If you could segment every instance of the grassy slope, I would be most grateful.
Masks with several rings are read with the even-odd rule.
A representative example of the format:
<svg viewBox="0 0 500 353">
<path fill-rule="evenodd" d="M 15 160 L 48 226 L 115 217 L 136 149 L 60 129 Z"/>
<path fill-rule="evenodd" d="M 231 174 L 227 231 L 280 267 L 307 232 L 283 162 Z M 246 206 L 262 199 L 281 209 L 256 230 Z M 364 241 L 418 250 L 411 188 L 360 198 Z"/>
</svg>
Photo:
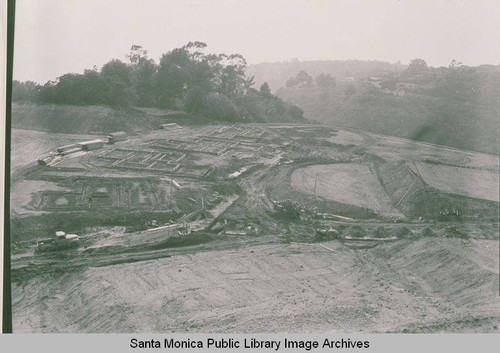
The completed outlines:
<svg viewBox="0 0 500 353">
<path fill-rule="evenodd" d="M 13 103 L 12 108 L 12 128 L 36 130 L 54 133 L 79 134 L 103 134 L 115 131 L 125 131 L 131 134 L 148 132 L 157 129 L 161 124 L 175 122 L 181 125 L 191 125 L 227 122 L 231 123 L 260 122 L 306 122 L 304 118 L 299 116 L 300 109 L 283 102 L 277 102 L 275 98 L 261 99 L 248 95 L 236 104 L 227 100 L 216 100 L 202 110 L 197 116 L 181 111 L 173 111 L 151 108 L 135 108 L 117 109 L 106 106 L 86 106 L 55 104 Z"/>
<path fill-rule="evenodd" d="M 464 100 L 445 98 L 430 94 L 407 94 L 403 96 L 397 96 L 380 92 L 373 88 L 366 85 L 358 84 L 356 88 L 357 92 L 350 96 L 344 94 L 345 91 L 338 87 L 335 91 L 322 90 L 314 87 L 308 88 L 281 89 L 278 93 L 283 99 L 296 104 L 303 109 L 307 118 L 323 123 L 360 129 L 465 149 L 498 154 L 499 150 L 498 130 L 499 132 L 498 112 L 492 99 Z"/>
<path fill-rule="evenodd" d="M 206 121 L 202 119 L 196 119 L 188 114 L 157 110 L 153 111 L 136 109 L 118 110 L 103 106 L 83 106 L 48 104 L 14 103 L 12 107 L 12 127 L 18 128 L 60 133 L 102 134 L 117 131 L 125 131 L 129 133 L 139 133 L 154 130 L 161 124 L 173 121 L 183 124 L 189 124 Z"/>
</svg>

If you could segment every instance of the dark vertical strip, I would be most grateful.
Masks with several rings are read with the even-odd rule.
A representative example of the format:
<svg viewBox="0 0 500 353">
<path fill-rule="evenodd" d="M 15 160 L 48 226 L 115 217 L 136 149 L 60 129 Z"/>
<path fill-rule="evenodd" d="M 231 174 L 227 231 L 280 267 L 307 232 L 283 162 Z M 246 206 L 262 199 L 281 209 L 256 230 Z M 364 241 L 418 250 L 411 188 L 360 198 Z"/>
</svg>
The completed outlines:
<svg viewBox="0 0 500 353">
<path fill-rule="evenodd" d="M 13 63 L 14 41 L 15 17 L 15 0 L 8 0 L 7 15 L 7 58 L 6 93 L 7 91 L 6 100 L 5 142 L 5 168 L 4 191 L 4 255 L 4 260 L 3 267 L 4 271 L 3 282 L 3 288 L 2 333 L 12 333 L 12 315 L 11 292 L 11 278 L 10 271 L 11 267 L 10 248 L 10 186 L 11 126 L 11 111 L 12 89 Z"/>
</svg>

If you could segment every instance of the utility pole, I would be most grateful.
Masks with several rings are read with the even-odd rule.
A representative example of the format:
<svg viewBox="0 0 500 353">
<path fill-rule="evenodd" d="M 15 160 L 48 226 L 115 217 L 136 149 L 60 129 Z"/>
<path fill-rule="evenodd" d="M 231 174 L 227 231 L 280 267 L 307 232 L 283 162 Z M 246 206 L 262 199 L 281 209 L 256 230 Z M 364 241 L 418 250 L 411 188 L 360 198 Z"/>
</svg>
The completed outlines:
<svg viewBox="0 0 500 353">
<path fill-rule="evenodd" d="M 316 198 L 317 185 L 317 181 L 318 175 L 317 173 L 315 177 L 314 190 L 314 197 Z"/>
<path fill-rule="evenodd" d="M 172 182 L 173 184 L 173 180 L 174 179 L 170 178 L 170 185 L 169 198 L 170 204 L 173 208 L 172 195 L 173 187 Z"/>
</svg>

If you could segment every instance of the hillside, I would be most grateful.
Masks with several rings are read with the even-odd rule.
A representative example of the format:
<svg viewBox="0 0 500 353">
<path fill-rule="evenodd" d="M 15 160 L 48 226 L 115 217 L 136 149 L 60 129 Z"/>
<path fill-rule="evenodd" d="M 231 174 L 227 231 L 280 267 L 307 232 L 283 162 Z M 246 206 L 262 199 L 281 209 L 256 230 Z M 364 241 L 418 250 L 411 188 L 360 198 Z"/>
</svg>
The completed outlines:
<svg viewBox="0 0 500 353">
<path fill-rule="evenodd" d="M 285 86 L 286 80 L 303 70 L 314 77 L 322 73 L 330 74 L 335 77 L 339 81 L 365 77 L 369 75 L 380 75 L 390 73 L 399 72 L 405 69 L 407 65 L 397 64 L 392 64 L 387 62 L 377 61 L 345 60 L 346 61 L 336 60 L 328 60 L 304 61 L 294 60 L 286 62 L 261 63 L 253 65 L 249 65 L 246 70 L 246 75 L 250 77 L 253 76 L 257 87 L 266 82 L 274 92 L 280 88 Z"/>
<path fill-rule="evenodd" d="M 306 118 L 328 124 L 365 130 L 459 148 L 499 154 L 498 68 L 494 66 L 483 66 L 476 68 L 453 68 L 429 69 L 423 73 L 411 74 L 406 71 L 399 74 L 387 74 L 380 76 L 369 76 L 349 81 L 337 80 L 333 86 L 326 88 L 311 84 L 278 89 L 277 95 L 287 101 L 298 105 L 305 113 Z"/>
<path fill-rule="evenodd" d="M 125 131 L 129 133 L 138 133 L 151 131 L 157 129 L 161 124 L 173 121 L 186 124 L 191 124 L 197 121 L 206 121 L 202 119 L 196 119 L 188 114 L 158 109 L 153 112 L 142 109 L 116 109 L 104 106 L 83 106 L 56 104 L 13 103 L 12 108 L 12 127 L 17 128 L 44 131 L 56 133 L 102 134 L 117 131 Z"/>
<path fill-rule="evenodd" d="M 131 134 L 145 133 L 155 130 L 162 124 L 173 122 L 183 125 L 213 124 L 225 119 L 216 119 L 211 116 L 206 118 L 202 113 L 195 115 L 181 111 L 155 108 L 142 108 L 136 107 L 120 108 L 105 106 L 90 106 L 59 104 L 40 104 L 28 102 L 18 103 L 12 103 L 12 127 L 16 128 L 43 131 L 55 133 L 96 134 L 108 133 L 115 131 L 125 131 Z M 253 108 L 258 114 L 262 112 L 264 121 L 273 122 L 287 121 L 286 114 L 282 114 L 278 108 L 299 110 L 290 104 L 282 104 L 278 102 L 271 111 L 264 111 L 264 107 L 256 104 Z M 225 105 L 221 104 L 213 114 L 223 114 Z M 250 118 L 240 118 L 238 122 L 252 122 Z M 243 104 L 251 104 L 250 101 Z M 303 118 L 297 120 L 303 121 Z"/>
</svg>

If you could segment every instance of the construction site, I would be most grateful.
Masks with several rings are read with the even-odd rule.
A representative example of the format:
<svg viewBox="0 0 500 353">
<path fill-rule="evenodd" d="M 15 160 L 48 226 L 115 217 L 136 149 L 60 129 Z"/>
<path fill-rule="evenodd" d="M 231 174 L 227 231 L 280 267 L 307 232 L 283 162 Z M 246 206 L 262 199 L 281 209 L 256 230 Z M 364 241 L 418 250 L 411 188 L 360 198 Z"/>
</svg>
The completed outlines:
<svg viewBox="0 0 500 353">
<path fill-rule="evenodd" d="M 166 123 L 147 133 L 131 134 L 121 131 L 91 135 L 44 133 L 13 128 L 13 163 L 11 193 L 12 287 L 14 332 L 436 332 L 497 332 L 500 321 L 498 242 L 499 238 L 499 156 L 460 150 L 356 130 L 344 130 L 313 124 L 256 124 L 186 125 Z"/>
</svg>

